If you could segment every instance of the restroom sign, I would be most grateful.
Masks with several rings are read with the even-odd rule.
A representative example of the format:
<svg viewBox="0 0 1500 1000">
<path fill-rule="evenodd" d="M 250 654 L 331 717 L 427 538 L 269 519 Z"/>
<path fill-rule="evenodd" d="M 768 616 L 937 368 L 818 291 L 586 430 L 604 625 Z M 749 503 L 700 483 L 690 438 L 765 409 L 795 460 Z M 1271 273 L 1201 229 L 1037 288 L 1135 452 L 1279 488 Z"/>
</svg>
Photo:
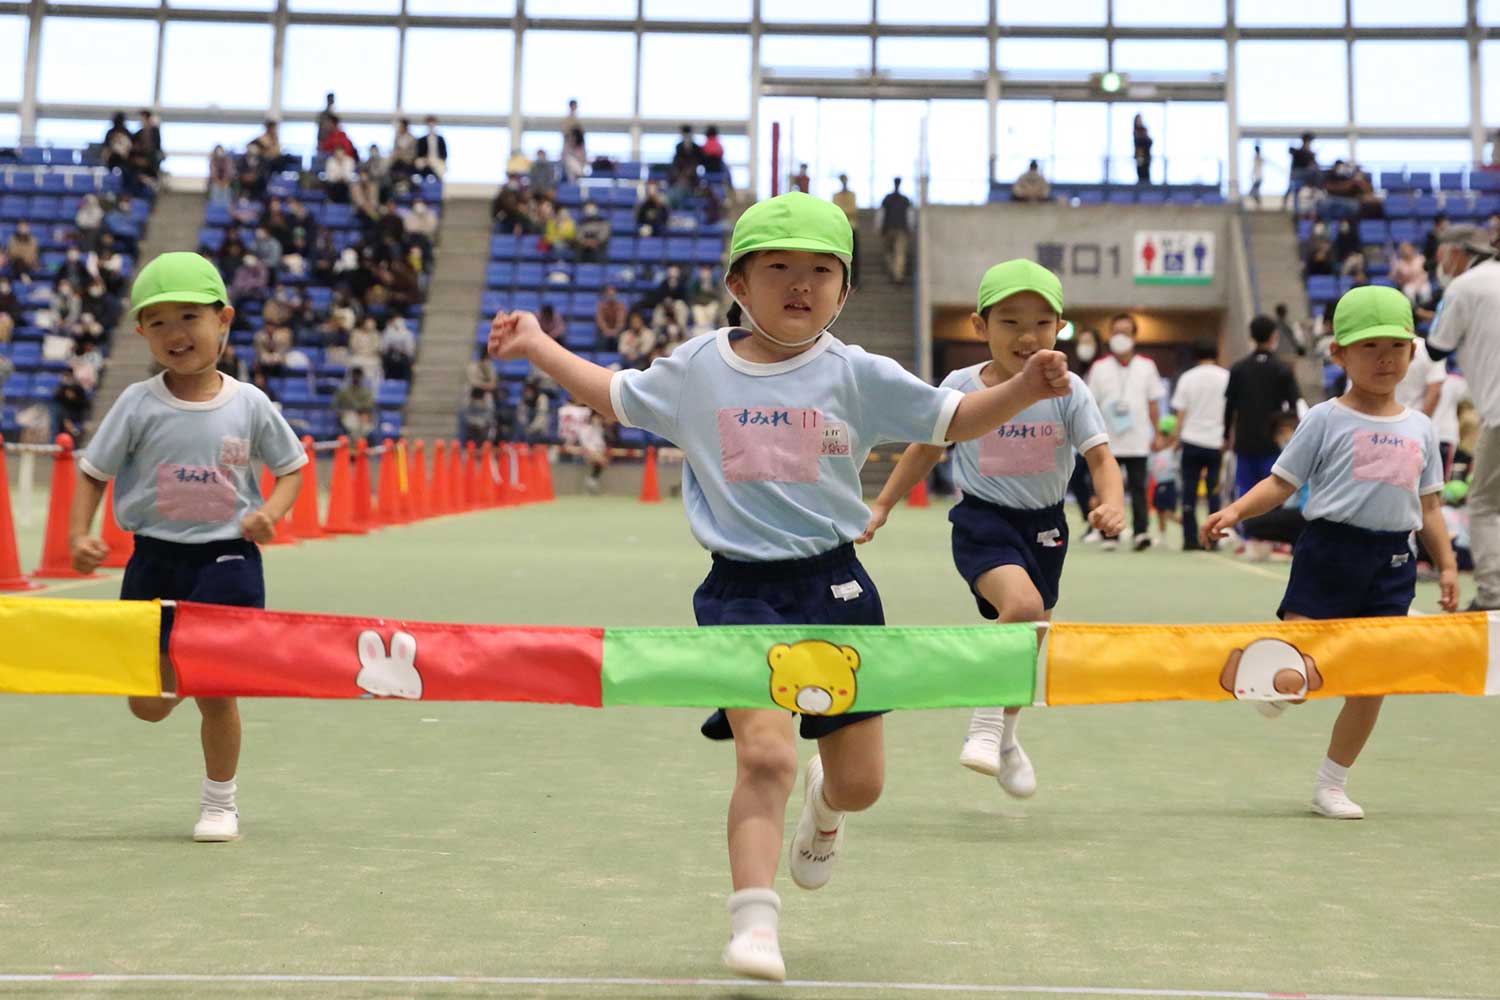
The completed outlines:
<svg viewBox="0 0 1500 1000">
<path fill-rule="evenodd" d="M 1215 234 L 1211 231 L 1136 231 L 1134 243 L 1134 282 L 1139 285 L 1206 285 L 1212 283 L 1215 270 Z"/>
</svg>

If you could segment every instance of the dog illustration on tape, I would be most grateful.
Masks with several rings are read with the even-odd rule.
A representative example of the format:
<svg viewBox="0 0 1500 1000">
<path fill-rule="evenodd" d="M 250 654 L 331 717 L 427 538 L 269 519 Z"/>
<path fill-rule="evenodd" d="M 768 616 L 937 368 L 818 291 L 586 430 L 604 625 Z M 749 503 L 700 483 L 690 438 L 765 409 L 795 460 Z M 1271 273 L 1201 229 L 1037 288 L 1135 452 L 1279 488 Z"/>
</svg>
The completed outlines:
<svg viewBox="0 0 1500 1000">
<path fill-rule="evenodd" d="M 1312 657 L 1282 639 L 1262 638 L 1253 641 L 1241 649 L 1232 650 L 1220 674 L 1220 685 L 1238 700 L 1255 702 L 1258 710 L 1272 718 L 1279 716 L 1288 703 L 1301 703 L 1309 693 L 1323 688 L 1324 680 Z"/>
<path fill-rule="evenodd" d="M 409 633 L 398 631 L 393 634 L 388 652 L 384 641 L 377 631 L 367 630 L 358 635 L 357 646 L 360 669 L 355 681 L 359 687 L 373 697 L 390 697 L 416 700 L 422 698 L 423 680 L 415 665 L 417 651 L 417 639 Z"/>
</svg>

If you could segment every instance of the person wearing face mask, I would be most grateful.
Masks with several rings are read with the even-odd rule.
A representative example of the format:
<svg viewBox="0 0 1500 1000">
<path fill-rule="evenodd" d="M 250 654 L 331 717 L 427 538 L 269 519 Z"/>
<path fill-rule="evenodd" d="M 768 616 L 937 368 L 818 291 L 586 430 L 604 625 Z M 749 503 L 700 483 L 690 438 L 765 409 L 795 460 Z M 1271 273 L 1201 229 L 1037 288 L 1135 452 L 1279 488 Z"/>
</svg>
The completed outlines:
<svg viewBox="0 0 1500 1000">
<path fill-rule="evenodd" d="M 1474 451 L 1472 479 L 1468 496 L 1471 547 L 1475 570 L 1476 595 L 1468 610 L 1500 610 L 1500 262 L 1495 261 L 1495 250 L 1479 227 L 1468 225 L 1449 225 L 1438 240 L 1436 281 L 1444 290 L 1427 342 L 1428 353 L 1441 360 L 1455 351 L 1470 388 L 1481 426 Z"/>
<path fill-rule="evenodd" d="M 1088 375 L 1088 384 L 1104 414 L 1110 437 L 1110 450 L 1124 472 L 1132 510 L 1133 547 L 1137 552 L 1149 548 L 1153 541 L 1149 533 L 1146 490 L 1147 462 L 1160 414 L 1160 403 L 1165 395 L 1156 364 L 1135 352 L 1137 325 L 1132 315 L 1122 313 L 1112 317 L 1108 344 L 1109 355 L 1096 362 Z M 1118 537 L 1104 536 L 1104 548 L 1111 551 L 1118 547 Z"/>
</svg>

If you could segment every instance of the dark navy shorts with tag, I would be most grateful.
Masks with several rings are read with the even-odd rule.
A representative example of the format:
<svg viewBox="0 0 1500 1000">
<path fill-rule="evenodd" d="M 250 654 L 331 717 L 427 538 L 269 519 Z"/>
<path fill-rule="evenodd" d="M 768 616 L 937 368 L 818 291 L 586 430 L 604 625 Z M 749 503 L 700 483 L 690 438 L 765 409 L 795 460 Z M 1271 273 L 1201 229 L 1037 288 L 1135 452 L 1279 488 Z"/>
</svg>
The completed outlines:
<svg viewBox="0 0 1500 1000">
<path fill-rule="evenodd" d="M 178 600 L 252 608 L 265 608 L 265 590 L 261 554 L 255 543 L 240 539 L 200 543 L 177 543 L 136 534 L 134 541 L 134 551 L 125 569 L 119 597 L 123 600 Z M 171 620 L 170 609 L 165 609 L 161 634 L 162 651 L 166 652 Z"/>
<path fill-rule="evenodd" d="M 1417 573 L 1416 558 L 1410 547 L 1410 532 L 1376 531 L 1320 519 L 1308 522 L 1295 546 L 1287 589 L 1277 617 L 1292 613 L 1313 619 L 1406 616 L 1414 599 Z"/>
<path fill-rule="evenodd" d="M 1068 527 L 1062 504 L 1036 510 L 1024 510 L 1002 507 L 965 493 L 960 502 L 950 509 L 949 519 L 952 524 L 952 548 L 955 565 L 973 593 L 980 612 L 987 619 L 998 619 L 998 611 L 974 589 L 977 579 L 998 566 L 1015 565 L 1025 570 L 1042 599 L 1044 608 L 1051 610 L 1058 601 L 1060 580 L 1068 544 Z"/>
</svg>

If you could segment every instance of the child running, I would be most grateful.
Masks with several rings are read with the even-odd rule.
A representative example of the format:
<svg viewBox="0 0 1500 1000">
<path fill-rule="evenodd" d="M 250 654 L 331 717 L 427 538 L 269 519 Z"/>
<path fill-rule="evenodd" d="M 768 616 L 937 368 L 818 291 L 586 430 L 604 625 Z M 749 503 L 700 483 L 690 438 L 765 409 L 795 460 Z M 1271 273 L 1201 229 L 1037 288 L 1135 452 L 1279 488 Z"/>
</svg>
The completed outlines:
<svg viewBox="0 0 1500 1000">
<path fill-rule="evenodd" d="M 193 252 L 164 253 L 142 269 L 131 290 L 131 311 L 162 373 L 128 387 L 104 418 L 85 454 L 80 457 L 80 480 L 71 513 L 70 538 L 74 569 L 91 573 L 108 554 L 108 547 L 89 533 L 108 481 L 115 482 L 114 515 L 121 528 L 135 533 L 134 552 L 123 574 L 122 600 L 175 600 L 263 608 L 266 597 L 258 544 L 272 540 L 274 526 L 290 509 L 300 487 L 305 454 L 294 432 L 260 390 L 223 375 L 215 368 L 234 316 L 222 278 L 211 263 Z M 242 740 L 235 698 L 197 698 L 206 773 L 194 841 L 227 842 L 239 837 L 235 779 Z M 148 722 L 162 721 L 176 708 L 175 681 L 166 651 L 167 618 L 162 631 L 162 697 L 130 697 L 131 713 Z M 277 480 L 269 498 L 262 499 L 252 464 L 265 463 Z"/>
<path fill-rule="evenodd" d="M 964 496 L 949 512 L 954 562 L 986 619 L 1015 623 L 1048 620 L 1056 603 L 1069 534 L 1063 503 L 1078 452 L 1086 461 L 1100 502 L 1088 513 L 1088 525 L 1108 536 L 1124 531 L 1122 474 L 1108 447 L 1108 433 L 1097 403 L 1079 375 L 1069 375 L 1071 391 L 1065 398 L 1047 398 L 1026 408 L 994 432 L 954 447 L 954 477 Z M 981 281 L 976 312 L 969 317 L 975 333 L 988 342 L 992 360 L 952 372 L 941 385 L 965 393 L 976 393 L 1016 377 L 1037 353 L 1051 350 L 1064 321 L 1062 286 L 1052 271 L 1019 258 L 990 267 Z M 975 709 L 959 760 L 964 767 L 995 777 L 1003 790 L 1015 797 L 1030 797 L 1036 790 L 1034 767 L 1017 739 L 1019 707 Z M 871 520 L 858 541 L 867 543 L 884 524 L 897 503 L 930 473 L 945 451 L 940 445 L 914 443 L 907 449 L 871 508 Z"/>
<path fill-rule="evenodd" d="M 735 301 L 728 328 L 694 337 L 643 371 L 612 372 L 576 356 L 545 335 L 530 312 L 499 313 L 492 322 L 490 353 L 504 359 L 525 358 L 597 411 L 675 442 L 685 453 L 682 493 L 692 533 L 712 555 L 712 569 L 692 599 L 698 625 L 884 624 L 879 592 L 855 557 L 852 543 L 870 518 L 861 496 L 859 470 L 874 444 L 918 439 L 934 444 L 983 436 L 1036 401 L 1066 394 L 1070 386 L 1063 354 L 1040 350 L 1009 380 L 968 396 L 927 385 L 890 360 L 844 344 L 827 332 L 849 296 L 853 235 L 845 214 L 831 203 L 795 192 L 760 202 L 744 212 L 734 227 L 726 285 Z M 731 934 L 722 959 L 736 973 L 777 981 L 786 977 L 778 936 L 780 901 L 773 887 L 782 841 L 786 806 L 796 781 L 797 749 L 788 714 L 775 708 L 717 711 L 703 726 L 704 736 L 735 741 L 737 771 L 727 819 L 732 893 L 728 900 Z M 876 802 L 884 781 L 883 721 L 876 712 L 801 717 L 801 736 L 819 741 L 805 776 L 805 803 L 788 855 L 793 881 L 814 890 L 828 883 L 844 834 L 845 813 L 864 810 Z"/>
<path fill-rule="evenodd" d="M 1345 394 L 1311 408 L 1266 477 L 1233 504 L 1210 516 L 1201 530 L 1204 544 L 1216 541 L 1241 521 L 1278 508 L 1305 483 L 1309 490 L 1303 511 L 1308 522 L 1295 546 L 1287 589 L 1277 615 L 1285 621 L 1408 615 L 1418 571 L 1409 538 L 1415 529 L 1439 568 L 1440 606 L 1451 613 L 1458 605 L 1457 565 L 1441 511 L 1442 459 L 1434 426 L 1427 416 L 1397 403 L 1395 393 L 1415 353 L 1412 308 L 1403 294 L 1389 287 L 1368 286 L 1352 289 L 1338 301 L 1333 318 L 1333 359 L 1348 375 Z M 1346 794 L 1347 775 L 1374 729 L 1383 701 L 1382 697 L 1348 697 L 1335 723 L 1326 759 L 1317 773 L 1311 809 L 1324 817 L 1361 820 L 1365 811 Z M 1267 702 L 1266 707 L 1284 708 L 1284 702 Z"/>
<path fill-rule="evenodd" d="M 1152 494 L 1152 506 L 1157 516 L 1159 538 L 1164 542 L 1167 536 L 1168 525 L 1178 520 L 1181 449 L 1179 440 L 1175 436 L 1178 429 L 1178 417 L 1168 413 L 1159 419 L 1148 468 L 1154 484 Z"/>
</svg>

